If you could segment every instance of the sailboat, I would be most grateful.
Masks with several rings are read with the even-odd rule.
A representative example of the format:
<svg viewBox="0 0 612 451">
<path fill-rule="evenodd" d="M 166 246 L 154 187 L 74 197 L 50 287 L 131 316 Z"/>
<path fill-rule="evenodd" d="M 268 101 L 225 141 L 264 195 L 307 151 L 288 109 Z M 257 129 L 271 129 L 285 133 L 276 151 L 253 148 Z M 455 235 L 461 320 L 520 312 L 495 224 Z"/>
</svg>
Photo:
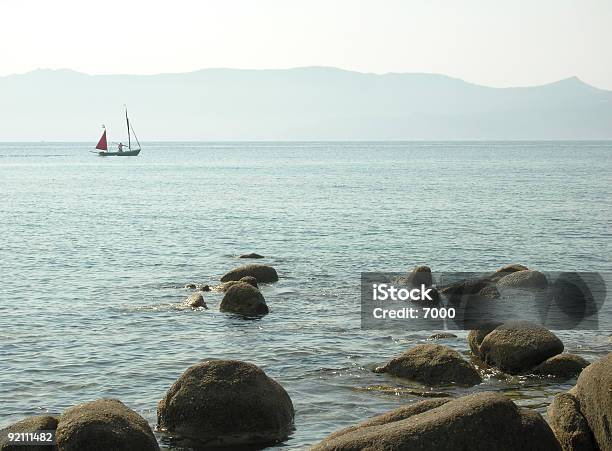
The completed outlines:
<svg viewBox="0 0 612 451">
<path fill-rule="evenodd" d="M 102 126 L 104 130 L 102 135 L 96 147 L 100 151 L 96 153 L 100 156 L 135 156 L 139 155 L 141 148 L 139 141 L 134 132 L 129 120 L 127 108 L 126 106 L 125 114 L 128 137 L 128 143 L 127 150 L 123 150 L 124 144 L 119 143 L 117 151 L 109 152 L 108 149 L 106 130 L 105 125 Z M 132 134 L 136 142 L 137 147 L 132 148 Z"/>
</svg>

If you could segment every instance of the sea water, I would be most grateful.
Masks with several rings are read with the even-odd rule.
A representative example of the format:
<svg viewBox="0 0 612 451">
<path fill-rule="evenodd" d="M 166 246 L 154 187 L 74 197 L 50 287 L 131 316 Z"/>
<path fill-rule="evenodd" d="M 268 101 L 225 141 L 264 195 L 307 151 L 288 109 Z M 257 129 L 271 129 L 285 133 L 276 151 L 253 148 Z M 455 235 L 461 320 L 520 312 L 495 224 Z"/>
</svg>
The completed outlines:
<svg viewBox="0 0 612 451">
<path fill-rule="evenodd" d="M 372 372 L 373 368 L 427 338 L 433 331 L 411 332 L 361 330 L 359 303 L 361 271 L 406 271 L 417 264 L 427 264 L 435 271 L 488 271 L 513 262 L 548 271 L 611 271 L 612 142 L 509 142 L 259 143 L 144 143 L 140 157 L 97 157 L 85 143 L 0 143 L 0 428 L 31 414 L 58 413 L 71 405 L 103 397 L 118 398 L 156 425 L 156 404 L 184 369 L 206 358 L 240 359 L 257 364 L 286 388 L 296 408 L 295 432 L 281 447 L 301 449 L 339 428 L 418 399 L 423 386 Z M 223 273 L 245 262 L 236 256 L 251 251 L 267 256 L 258 262 L 275 266 L 281 281 L 260 287 L 272 312 L 259 320 L 245 320 L 217 312 L 221 293 L 204 293 L 209 310 L 190 310 L 179 305 L 190 294 L 183 286 L 189 282 L 215 284 Z M 478 387 L 435 389 L 452 396 L 479 390 L 497 390 L 543 413 L 553 395 L 575 383 L 493 375 Z M 557 331 L 567 350 L 592 361 L 612 350 L 610 331 Z M 458 338 L 440 341 L 469 356 L 465 331 Z"/>
</svg>

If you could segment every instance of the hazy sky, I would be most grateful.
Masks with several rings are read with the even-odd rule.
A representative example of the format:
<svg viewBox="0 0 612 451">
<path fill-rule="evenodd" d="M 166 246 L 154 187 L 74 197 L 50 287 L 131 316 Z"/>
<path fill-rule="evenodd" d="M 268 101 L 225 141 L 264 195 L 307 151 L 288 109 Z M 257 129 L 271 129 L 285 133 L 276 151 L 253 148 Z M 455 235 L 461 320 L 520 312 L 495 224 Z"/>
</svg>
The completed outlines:
<svg viewBox="0 0 612 451">
<path fill-rule="evenodd" d="M 317 0 L 107 0 L 95 2 L 80 0 L 0 0 L 0 75 L 25 72 L 38 68 L 68 68 L 89 73 L 139 73 L 180 72 L 212 67 L 250 68 L 259 69 L 319 65 L 369 72 L 439 72 L 489 86 L 515 86 L 541 84 L 576 75 L 588 83 L 612 90 L 612 0 L 447 0 L 377 0 L 373 1 Z"/>
</svg>

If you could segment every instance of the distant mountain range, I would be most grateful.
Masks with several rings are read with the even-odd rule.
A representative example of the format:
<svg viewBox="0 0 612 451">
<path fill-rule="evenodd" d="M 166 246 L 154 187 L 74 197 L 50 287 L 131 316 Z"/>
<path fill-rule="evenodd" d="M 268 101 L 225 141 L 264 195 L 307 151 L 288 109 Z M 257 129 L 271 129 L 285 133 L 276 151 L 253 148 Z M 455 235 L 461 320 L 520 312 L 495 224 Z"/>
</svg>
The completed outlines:
<svg viewBox="0 0 612 451">
<path fill-rule="evenodd" d="M 612 92 L 594 88 L 575 77 L 540 86 L 515 88 L 495 88 L 480 86 L 447 76 L 431 74 L 370 74 L 323 67 L 307 67 L 284 70 L 256 70 L 208 69 L 189 73 L 150 75 L 88 75 L 68 70 L 39 70 L 24 74 L 0 77 L 0 141 L 33 140 L 97 141 L 101 123 L 107 125 L 110 140 L 124 139 L 123 104 L 128 104 L 135 130 L 141 141 L 164 140 L 497 140 L 612 139 Z"/>
</svg>

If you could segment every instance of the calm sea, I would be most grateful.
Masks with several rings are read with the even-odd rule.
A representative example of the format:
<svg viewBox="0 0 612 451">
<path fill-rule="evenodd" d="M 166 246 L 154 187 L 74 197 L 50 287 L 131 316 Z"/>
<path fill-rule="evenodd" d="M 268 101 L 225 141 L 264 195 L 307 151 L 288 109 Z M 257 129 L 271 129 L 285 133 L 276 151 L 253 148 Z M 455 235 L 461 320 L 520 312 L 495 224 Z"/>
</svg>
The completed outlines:
<svg viewBox="0 0 612 451">
<path fill-rule="evenodd" d="M 417 264 L 428 264 L 436 271 L 488 271 L 509 263 L 521 263 L 540 270 L 612 271 L 612 142 L 323 143 L 147 143 L 138 158 L 101 158 L 88 152 L 90 145 L 72 143 L 0 144 L 0 421 L 0 427 L 31 414 L 56 413 L 69 406 L 102 397 L 117 397 L 155 424 L 157 402 L 183 370 L 205 358 L 236 358 L 258 364 L 288 390 L 296 409 L 296 431 L 283 446 L 295 449 L 314 443 L 333 430 L 419 398 L 380 391 L 375 386 L 412 387 L 409 383 L 372 373 L 372 368 L 424 339 L 432 332 L 406 333 L 361 330 L 359 319 L 359 280 L 361 271 L 405 271 Z M 188 296 L 185 282 L 215 283 L 223 273 L 244 262 L 235 256 L 256 251 L 280 272 L 281 281 L 261 288 L 272 313 L 258 321 L 241 320 L 218 313 L 219 293 L 206 293 L 209 311 L 184 310 L 177 305 Z M 504 391 L 520 403 L 543 412 L 552 395 L 573 385 L 521 378 L 489 379 L 475 389 Z M 593 360 L 611 350 L 610 331 L 572 332 L 558 332 L 568 350 Z M 443 342 L 466 354 L 465 332 L 456 339 Z M 450 389 L 453 396 L 467 390 Z"/>
</svg>

